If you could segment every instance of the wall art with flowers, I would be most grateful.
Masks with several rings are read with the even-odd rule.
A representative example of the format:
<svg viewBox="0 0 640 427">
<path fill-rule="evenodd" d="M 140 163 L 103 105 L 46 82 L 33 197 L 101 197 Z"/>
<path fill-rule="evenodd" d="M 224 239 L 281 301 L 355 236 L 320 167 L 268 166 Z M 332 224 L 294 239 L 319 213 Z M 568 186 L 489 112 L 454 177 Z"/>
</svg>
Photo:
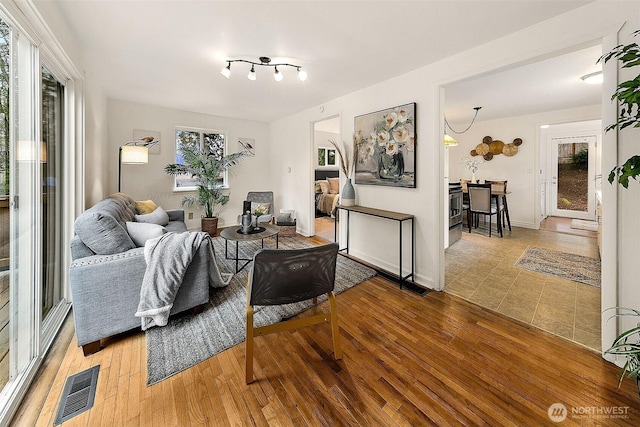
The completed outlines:
<svg viewBox="0 0 640 427">
<path fill-rule="evenodd" d="M 357 150 L 355 173 L 355 184 L 384 185 L 388 186 L 416 188 L 415 168 L 416 122 L 415 124 L 416 103 L 410 103 L 396 107 L 355 117 L 354 139 Z"/>
</svg>

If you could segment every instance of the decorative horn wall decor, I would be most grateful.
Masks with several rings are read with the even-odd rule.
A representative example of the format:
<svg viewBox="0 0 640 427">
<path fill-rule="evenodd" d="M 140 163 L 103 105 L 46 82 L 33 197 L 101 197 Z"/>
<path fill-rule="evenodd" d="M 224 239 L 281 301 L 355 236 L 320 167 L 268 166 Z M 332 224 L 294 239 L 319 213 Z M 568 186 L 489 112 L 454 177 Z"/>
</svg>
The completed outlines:
<svg viewBox="0 0 640 427">
<path fill-rule="evenodd" d="M 520 138 L 515 138 L 512 143 L 505 144 L 502 140 L 495 140 L 490 136 L 486 136 L 482 139 L 482 143 L 478 144 L 474 149 L 470 151 L 470 155 L 474 157 L 477 156 L 481 156 L 486 161 L 492 160 L 494 156 L 502 154 L 508 157 L 511 157 L 518 153 L 518 148 L 524 141 Z"/>
</svg>

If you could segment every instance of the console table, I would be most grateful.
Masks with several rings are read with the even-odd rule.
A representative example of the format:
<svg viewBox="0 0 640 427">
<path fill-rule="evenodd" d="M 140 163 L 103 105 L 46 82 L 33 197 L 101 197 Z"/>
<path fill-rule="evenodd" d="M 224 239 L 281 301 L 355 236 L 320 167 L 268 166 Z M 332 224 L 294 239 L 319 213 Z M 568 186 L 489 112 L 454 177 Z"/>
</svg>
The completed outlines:
<svg viewBox="0 0 640 427">
<path fill-rule="evenodd" d="M 410 277 L 414 281 L 414 258 L 415 236 L 414 215 L 360 206 L 350 206 L 336 205 L 336 211 L 343 210 L 347 212 L 346 225 L 346 247 L 339 250 L 349 253 L 349 221 L 351 212 L 397 221 L 399 225 L 399 272 L 397 276 L 397 280 L 401 289 L 404 281 Z M 403 276 L 402 272 L 403 250 L 403 241 L 402 237 L 403 223 L 406 221 L 411 221 L 411 273 L 407 275 Z M 337 220 L 334 223 L 334 241 L 337 241 Z"/>
</svg>

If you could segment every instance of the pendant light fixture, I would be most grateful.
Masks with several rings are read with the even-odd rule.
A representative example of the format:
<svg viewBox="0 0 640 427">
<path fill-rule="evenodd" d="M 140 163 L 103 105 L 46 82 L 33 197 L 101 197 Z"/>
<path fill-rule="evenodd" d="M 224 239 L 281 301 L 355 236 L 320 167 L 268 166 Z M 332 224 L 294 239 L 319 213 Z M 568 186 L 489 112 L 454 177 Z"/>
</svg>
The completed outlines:
<svg viewBox="0 0 640 427">
<path fill-rule="evenodd" d="M 301 82 L 307 80 L 307 72 L 303 70 L 301 66 L 287 63 L 271 63 L 271 58 L 264 56 L 259 58 L 259 62 L 241 59 L 230 59 L 226 60 L 227 64 L 220 72 L 227 80 L 231 74 L 231 63 L 237 62 L 251 64 L 251 68 L 247 76 L 249 80 L 255 81 L 257 78 L 255 66 L 274 67 L 274 79 L 279 82 L 283 80 L 284 76 L 282 72 L 277 67 L 291 67 L 296 69 L 298 78 Z"/>
<path fill-rule="evenodd" d="M 445 132 L 448 127 L 450 131 L 456 134 L 462 134 L 468 131 L 474 123 L 479 111 L 483 107 L 474 107 L 475 114 L 471 122 L 467 127 L 467 128 L 462 131 L 457 131 L 451 128 L 445 116 L 445 128 L 444 141 L 444 145 L 448 147 L 453 146 L 458 146 L 458 141 Z"/>
</svg>

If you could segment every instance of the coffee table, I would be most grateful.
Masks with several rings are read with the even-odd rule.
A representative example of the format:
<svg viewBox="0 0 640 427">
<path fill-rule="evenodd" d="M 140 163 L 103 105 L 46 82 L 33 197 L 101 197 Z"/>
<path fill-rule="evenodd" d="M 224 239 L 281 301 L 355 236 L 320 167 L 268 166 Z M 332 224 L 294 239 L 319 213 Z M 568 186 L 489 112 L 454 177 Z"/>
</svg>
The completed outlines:
<svg viewBox="0 0 640 427">
<path fill-rule="evenodd" d="M 220 234 L 221 237 L 225 239 L 225 259 L 235 260 L 235 273 L 237 273 L 249 264 L 253 260 L 246 258 L 239 258 L 238 249 L 239 242 L 244 242 L 261 240 L 262 248 L 264 248 L 264 239 L 270 237 L 275 237 L 276 241 L 276 248 L 278 248 L 278 234 L 280 230 L 279 226 L 268 224 L 260 224 L 261 231 L 248 234 L 241 233 L 239 227 L 233 227 L 225 228 Z M 235 241 L 235 256 L 230 258 L 228 255 L 228 241 Z M 244 263 L 240 266 L 241 261 Z"/>
</svg>

